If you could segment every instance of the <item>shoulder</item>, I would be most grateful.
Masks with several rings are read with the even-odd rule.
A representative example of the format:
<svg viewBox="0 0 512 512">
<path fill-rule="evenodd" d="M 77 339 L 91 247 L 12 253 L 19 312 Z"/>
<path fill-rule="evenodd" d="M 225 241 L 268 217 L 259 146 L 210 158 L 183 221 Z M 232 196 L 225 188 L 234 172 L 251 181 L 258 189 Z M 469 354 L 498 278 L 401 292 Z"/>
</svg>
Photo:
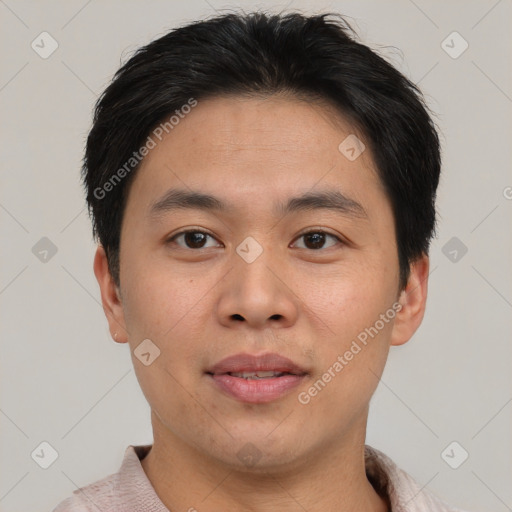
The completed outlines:
<svg viewBox="0 0 512 512">
<path fill-rule="evenodd" d="M 110 475 L 91 484 L 74 491 L 72 495 L 57 505 L 53 512 L 96 512 L 100 510 L 103 512 L 108 512 L 113 511 L 112 504 L 115 497 L 114 492 L 114 475 Z"/>
<path fill-rule="evenodd" d="M 138 498 L 156 501 L 154 491 L 144 473 L 140 461 L 149 451 L 152 445 L 143 445 L 137 446 L 129 445 L 126 449 L 120 469 L 115 473 L 109 475 L 86 486 L 75 490 L 71 496 L 60 503 L 52 512 L 99 512 L 110 512 L 125 511 L 131 507 Z"/>
<path fill-rule="evenodd" d="M 365 448 L 365 458 L 367 473 L 368 477 L 374 486 L 376 486 L 389 497 L 392 510 L 400 510 L 406 512 L 464 512 L 463 510 L 450 506 L 424 487 L 420 487 L 418 483 L 406 472 L 398 467 L 388 456 L 376 449 L 366 445 Z"/>
</svg>

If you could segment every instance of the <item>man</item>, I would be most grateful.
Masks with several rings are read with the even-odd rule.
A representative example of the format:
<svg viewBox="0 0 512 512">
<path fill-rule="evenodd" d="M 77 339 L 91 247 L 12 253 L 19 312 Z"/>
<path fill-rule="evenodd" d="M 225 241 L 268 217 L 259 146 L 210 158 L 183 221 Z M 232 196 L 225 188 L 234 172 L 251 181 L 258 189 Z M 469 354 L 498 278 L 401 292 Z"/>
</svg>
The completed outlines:
<svg viewBox="0 0 512 512">
<path fill-rule="evenodd" d="M 435 230 L 435 199 L 440 170 L 439 138 L 418 89 L 382 58 L 356 40 L 348 24 L 337 15 L 268 15 L 259 13 L 224 15 L 176 29 L 140 49 L 118 72 L 98 102 L 84 160 L 83 177 L 95 235 L 100 241 L 93 265 L 112 336 L 117 342 L 129 344 L 138 381 L 151 407 L 154 442 L 151 446 L 128 446 L 120 472 L 83 488 L 57 507 L 56 512 L 100 510 L 159 511 L 439 511 L 455 510 L 418 485 L 381 452 L 364 444 L 369 403 L 383 371 L 390 347 L 406 343 L 421 324 L 425 309 L 429 268 L 428 247 Z"/>
</svg>

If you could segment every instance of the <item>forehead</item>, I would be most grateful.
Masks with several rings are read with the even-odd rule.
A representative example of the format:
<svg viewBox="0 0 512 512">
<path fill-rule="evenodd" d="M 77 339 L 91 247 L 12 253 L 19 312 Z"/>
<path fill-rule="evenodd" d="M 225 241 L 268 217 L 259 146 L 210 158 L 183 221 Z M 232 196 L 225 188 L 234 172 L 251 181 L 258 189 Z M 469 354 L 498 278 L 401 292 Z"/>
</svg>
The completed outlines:
<svg viewBox="0 0 512 512">
<path fill-rule="evenodd" d="M 337 109 L 327 103 L 281 95 L 265 97 L 222 96 L 199 101 L 193 111 L 182 119 L 178 125 L 165 135 L 162 146 L 167 143 L 174 146 L 181 145 L 180 150 L 196 157 L 198 148 L 218 156 L 240 151 L 256 153 L 289 153 L 286 158 L 299 159 L 307 155 L 314 158 L 325 157 L 338 151 L 339 144 L 349 135 L 357 135 L 360 139 L 364 138 L 353 124 L 349 123 Z M 148 161 L 161 155 L 159 151 L 150 153 Z"/>
<path fill-rule="evenodd" d="M 131 188 L 132 203 L 145 198 L 144 204 L 138 204 L 149 213 L 155 199 L 171 188 L 201 190 L 219 197 L 228 195 L 243 204 L 256 201 L 261 202 L 266 196 L 275 195 L 283 202 L 289 197 L 317 189 L 339 190 L 347 196 L 364 204 L 364 196 L 372 189 L 379 192 L 380 184 L 368 146 L 356 159 L 351 160 L 339 148 L 348 139 L 364 140 L 364 136 L 328 104 L 280 97 L 253 98 L 230 96 L 200 100 L 195 108 L 159 140 L 142 162 Z"/>
</svg>

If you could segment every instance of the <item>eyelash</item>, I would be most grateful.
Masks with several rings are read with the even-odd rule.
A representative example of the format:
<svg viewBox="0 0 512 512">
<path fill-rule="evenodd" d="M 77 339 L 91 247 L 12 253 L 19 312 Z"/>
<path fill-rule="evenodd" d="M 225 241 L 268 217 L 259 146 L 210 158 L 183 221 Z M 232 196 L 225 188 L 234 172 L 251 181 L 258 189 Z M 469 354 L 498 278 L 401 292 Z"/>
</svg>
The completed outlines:
<svg viewBox="0 0 512 512">
<path fill-rule="evenodd" d="M 296 240 L 311 234 L 321 234 L 329 236 L 335 239 L 340 245 L 345 245 L 345 242 L 337 236 L 333 234 L 323 230 L 319 229 L 315 229 L 303 233 L 297 236 Z M 175 239 L 182 235 L 185 235 L 189 233 L 199 233 L 207 235 L 215 240 L 215 237 L 209 233 L 205 231 L 197 229 L 190 229 L 179 232 L 175 234 L 167 240 L 167 243 L 175 243 Z M 197 249 L 185 247 L 180 247 L 180 248 L 198 251 L 205 248 L 202 247 Z M 318 249 L 309 249 L 316 252 L 322 250 L 323 248 Z"/>
</svg>

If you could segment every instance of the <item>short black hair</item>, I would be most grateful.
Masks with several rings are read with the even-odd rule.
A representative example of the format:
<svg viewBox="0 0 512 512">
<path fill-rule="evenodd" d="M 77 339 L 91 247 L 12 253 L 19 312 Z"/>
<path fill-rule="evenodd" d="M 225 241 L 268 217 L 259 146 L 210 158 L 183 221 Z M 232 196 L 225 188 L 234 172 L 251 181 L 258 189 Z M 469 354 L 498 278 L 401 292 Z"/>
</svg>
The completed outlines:
<svg viewBox="0 0 512 512">
<path fill-rule="evenodd" d="M 89 212 L 93 220 L 93 238 L 98 238 L 106 253 L 110 272 L 116 285 L 120 287 L 120 232 L 129 188 L 142 158 L 138 151 L 158 125 L 188 105 L 203 99 L 229 95 L 266 95 L 282 93 L 329 102 L 363 134 L 365 144 L 371 148 L 378 174 L 390 201 L 394 217 L 400 273 L 398 287 L 404 290 L 410 275 L 410 264 L 428 252 L 431 239 L 436 231 L 435 201 L 441 166 L 440 145 L 436 128 L 419 88 L 373 50 L 357 41 L 357 35 L 348 22 L 336 12 L 307 16 L 298 12 L 274 14 L 256 11 L 250 13 L 232 12 L 197 21 L 174 29 L 138 50 L 116 73 L 95 105 L 93 124 L 87 139 L 82 172 Z"/>
</svg>

